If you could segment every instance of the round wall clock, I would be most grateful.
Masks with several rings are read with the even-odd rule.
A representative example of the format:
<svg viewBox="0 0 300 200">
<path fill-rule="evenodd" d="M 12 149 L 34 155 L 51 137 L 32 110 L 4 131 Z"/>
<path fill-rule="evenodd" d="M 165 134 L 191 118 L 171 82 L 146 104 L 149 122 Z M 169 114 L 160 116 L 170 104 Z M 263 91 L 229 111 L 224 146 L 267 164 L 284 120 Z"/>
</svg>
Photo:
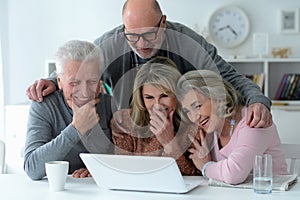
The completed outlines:
<svg viewBox="0 0 300 200">
<path fill-rule="evenodd" d="M 248 18 L 245 12 L 236 6 L 230 5 L 228 6 L 222 7 L 214 12 L 210 17 L 208 27 L 210 36 L 215 43 L 225 48 L 232 48 L 237 46 L 244 42 L 249 34 L 250 30 L 250 23 Z"/>
</svg>

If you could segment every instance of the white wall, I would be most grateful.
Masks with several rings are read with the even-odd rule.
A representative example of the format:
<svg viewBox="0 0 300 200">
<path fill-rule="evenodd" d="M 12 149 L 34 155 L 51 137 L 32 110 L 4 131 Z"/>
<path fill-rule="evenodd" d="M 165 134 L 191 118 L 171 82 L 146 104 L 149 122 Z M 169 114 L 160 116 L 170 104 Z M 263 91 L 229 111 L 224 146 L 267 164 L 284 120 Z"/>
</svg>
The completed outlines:
<svg viewBox="0 0 300 200">
<path fill-rule="evenodd" d="M 0 0 L 0 96 L 0 139 L 3 140 L 4 140 L 4 108 L 3 109 L 4 103 L 4 99 L 3 95 L 4 93 L 3 89 L 4 79 L 3 81 L 4 74 L 3 65 L 2 65 L 4 61 L 7 57 L 7 50 L 6 52 L 2 49 L 7 49 L 7 22 L 7 3 L 6 1 L 2 1 Z"/>
<path fill-rule="evenodd" d="M 3 52 L 4 56 L 5 94 L 5 104 L 13 104 L 22 103 L 28 101 L 25 92 L 26 88 L 36 79 L 45 75 L 44 63 L 45 59 L 51 58 L 59 45 L 68 40 L 73 39 L 83 39 L 92 41 L 102 34 L 106 31 L 121 23 L 121 11 L 124 0 L 28 0 L 24 1 L 14 0 L 0 0 L 0 22 L 3 22 L 2 30 L 0 29 L 1 38 L 5 39 Z M 247 1 L 243 0 L 215 0 L 211 1 L 203 0 L 159 0 L 164 13 L 166 14 L 169 20 L 181 22 L 191 27 L 198 25 L 200 29 L 207 25 L 208 20 L 213 11 L 221 6 L 233 3 L 242 8 L 249 16 L 251 23 L 251 34 L 254 32 L 262 32 L 269 33 L 270 47 L 292 47 L 293 51 L 293 57 L 300 57 L 300 35 L 281 35 L 279 32 L 279 10 L 282 8 L 300 8 L 300 0 L 266 0 L 262 1 L 258 0 Z M 234 54 L 252 55 L 252 37 L 250 35 L 245 43 L 239 47 L 233 50 L 229 50 L 219 49 L 221 55 L 226 56 Z"/>
</svg>

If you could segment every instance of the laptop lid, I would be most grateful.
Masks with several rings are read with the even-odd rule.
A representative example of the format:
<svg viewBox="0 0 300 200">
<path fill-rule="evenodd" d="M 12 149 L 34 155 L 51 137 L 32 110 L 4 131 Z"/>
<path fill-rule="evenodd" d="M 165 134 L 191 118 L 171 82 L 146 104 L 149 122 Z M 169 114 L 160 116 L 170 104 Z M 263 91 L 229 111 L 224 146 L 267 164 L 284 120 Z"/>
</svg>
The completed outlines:
<svg viewBox="0 0 300 200">
<path fill-rule="evenodd" d="M 96 182 L 98 186 L 108 188 L 106 189 L 143 191 L 160 192 L 173 193 L 185 193 L 200 185 L 200 181 L 193 180 L 193 182 L 187 183 L 184 180 L 174 158 L 168 157 L 139 156 L 119 155 L 95 154 L 81 153 L 80 156 L 83 161 Z"/>
</svg>

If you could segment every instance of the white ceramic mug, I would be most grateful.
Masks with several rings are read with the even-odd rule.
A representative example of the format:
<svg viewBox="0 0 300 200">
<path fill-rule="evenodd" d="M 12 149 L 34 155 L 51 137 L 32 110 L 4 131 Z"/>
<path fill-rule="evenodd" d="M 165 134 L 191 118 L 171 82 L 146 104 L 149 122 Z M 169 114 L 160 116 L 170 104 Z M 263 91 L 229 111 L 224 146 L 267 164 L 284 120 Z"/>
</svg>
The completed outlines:
<svg viewBox="0 0 300 200">
<path fill-rule="evenodd" d="M 68 172 L 69 166 L 69 162 L 67 161 L 53 161 L 45 163 L 46 174 L 48 179 L 49 185 L 49 189 L 52 191 L 60 191 L 64 190 L 66 179 Z"/>
</svg>

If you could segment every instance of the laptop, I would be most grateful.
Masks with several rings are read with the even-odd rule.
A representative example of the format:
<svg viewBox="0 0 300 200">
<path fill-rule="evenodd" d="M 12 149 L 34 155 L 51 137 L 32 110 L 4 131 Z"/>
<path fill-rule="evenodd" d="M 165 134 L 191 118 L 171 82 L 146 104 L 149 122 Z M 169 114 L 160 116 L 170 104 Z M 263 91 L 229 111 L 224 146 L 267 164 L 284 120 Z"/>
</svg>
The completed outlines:
<svg viewBox="0 0 300 200">
<path fill-rule="evenodd" d="M 141 156 L 119 155 L 97 154 L 81 153 L 80 156 L 82 160 L 91 174 L 98 186 L 113 190 L 145 191 L 150 192 L 175 193 L 187 193 L 201 184 L 203 180 L 199 177 L 182 176 L 177 164 L 174 158 L 168 157 Z"/>
</svg>

